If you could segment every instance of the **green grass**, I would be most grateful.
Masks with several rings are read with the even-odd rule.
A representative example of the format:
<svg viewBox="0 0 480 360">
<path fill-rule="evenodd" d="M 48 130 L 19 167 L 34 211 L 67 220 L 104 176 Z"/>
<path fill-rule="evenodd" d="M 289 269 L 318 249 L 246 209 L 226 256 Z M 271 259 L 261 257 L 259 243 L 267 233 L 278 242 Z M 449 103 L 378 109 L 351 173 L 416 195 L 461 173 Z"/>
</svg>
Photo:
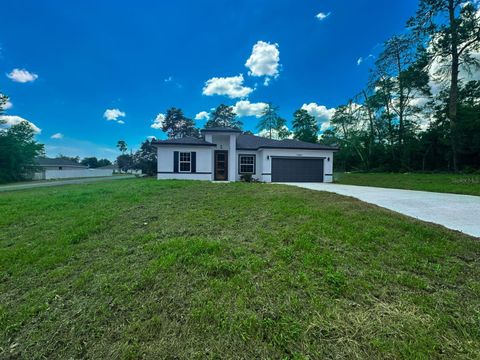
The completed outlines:
<svg viewBox="0 0 480 360">
<path fill-rule="evenodd" d="M 0 194 L 0 358 L 53 359 L 82 358 L 173 358 L 177 359 L 264 358 L 320 359 L 325 358 L 480 358 L 480 244 L 478 240 L 440 227 L 420 222 L 347 197 L 279 185 L 236 183 L 232 184 L 144 179 L 127 180 L 27 190 Z"/>
<path fill-rule="evenodd" d="M 433 173 L 430 174 L 426 173 L 335 173 L 335 182 L 341 184 L 381 187 L 427 191 L 447 193 L 453 193 L 480 196 L 480 175 Z"/>
</svg>

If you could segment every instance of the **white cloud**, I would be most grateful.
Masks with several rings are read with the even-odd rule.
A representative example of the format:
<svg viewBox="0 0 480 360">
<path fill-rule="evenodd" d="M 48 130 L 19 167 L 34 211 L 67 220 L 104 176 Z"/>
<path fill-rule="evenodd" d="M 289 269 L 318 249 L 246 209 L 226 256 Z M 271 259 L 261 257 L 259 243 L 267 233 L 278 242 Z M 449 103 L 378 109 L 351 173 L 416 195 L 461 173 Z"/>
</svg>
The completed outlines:
<svg viewBox="0 0 480 360">
<path fill-rule="evenodd" d="M 182 85 L 173 78 L 173 76 L 168 76 L 168 77 L 164 79 L 164 82 L 168 84 L 173 84 L 178 88 L 182 88 Z"/>
<path fill-rule="evenodd" d="M 241 75 L 230 77 L 215 77 L 210 79 L 206 82 L 202 92 L 203 94 L 208 96 L 217 95 L 224 95 L 230 98 L 242 98 L 247 96 L 254 90 L 249 87 L 243 86 L 244 79 L 243 74 L 239 74 Z"/>
<path fill-rule="evenodd" d="M 125 122 L 119 118 L 122 118 L 126 116 L 126 113 L 122 111 L 117 108 L 113 109 L 108 109 L 104 111 L 103 117 L 108 121 L 115 121 L 120 124 L 124 124 Z"/>
<path fill-rule="evenodd" d="M 250 101 L 246 100 L 243 100 L 239 101 L 232 107 L 234 112 L 236 113 L 238 117 L 251 116 L 261 117 L 263 112 L 268 105 L 269 104 L 261 102 L 255 103 L 251 103 Z"/>
<path fill-rule="evenodd" d="M 442 74 L 442 72 L 448 72 L 450 65 L 450 61 L 442 64 L 437 56 L 432 63 L 429 69 L 429 74 L 430 78 L 429 85 L 430 85 L 432 94 L 436 95 L 449 84 L 449 75 Z M 459 79 L 465 83 L 469 81 L 480 80 L 480 68 L 476 68 L 472 66 L 469 70 L 466 65 L 461 65 L 459 71 Z M 480 62 L 480 51 L 474 51 L 470 54 L 473 58 Z"/>
<path fill-rule="evenodd" d="M 56 133 L 54 134 L 49 138 L 54 139 L 63 139 L 64 135 L 61 133 Z"/>
<path fill-rule="evenodd" d="M 24 69 L 20 69 L 16 68 L 9 73 L 5 75 L 13 81 L 21 83 L 33 82 L 34 81 L 38 78 L 38 74 L 32 73 Z"/>
<path fill-rule="evenodd" d="M 156 117 L 151 125 L 151 128 L 157 129 L 161 130 L 163 126 L 163 123 L 165 119 L 165 115 L 161 113 L 159 113 Z"/>
<path fill-rule="evenodd" d="M 276 43 L 272 44 L 262 41 L 258 41 L 253 47 L 252 52 L 245 65 L 249 70 L 249 75 L 258 77 L 265 76 L 264 86 L 268 86 L 270 79 L 278 77 L 279 73 L 280 63 L 279 64 L 280 58 L 279 45 Z"/>
<path fill-rule="evenodd" d="M 198 113 L 195 116 L 195 120 L 208 120 L 209 118 L 209 113 L 205 111 L 202 111 Z"/>
<path fill-rule="evenodd" d="M 1 114 L 0 119 L 1 120 L 5 121 L 5 123 L 0 125 L 0 127 L 10 127 L 14 125 L 16 125 L 22 122 L 24 122 L 28 123 L 33 130 L 37 134 L 41 133 L 41 129 L 39 128 L 33 123 L 19 116 L 11 115 L 2 115 Z"/>
<path fill-rule="evenodd" d="M 319 12 L 315 17 L 320 21 L 324 20 L 325 19 L 332 14 L 330 13 L 332 12 L 325 13 L 323 12 Z"/>
<path fill-rule="evenodd" d="M 369 54 L 367 57 L 363 58 L 364 57 L 359 57 L 357 60 L 357 66 L 361 65 L 364 62 L 375 57 L 373 54 Z"/>
<path fill-rule="evenodd" d="M 267 138 L 270 138 L 270 131 L 268 130 L 263 130 L 256 134 L 254 135 L 258 136 L 265 137 Z M 277 130 L 273 129 L 272 128 L 271 134 L 271 138 L 273 139 L 280 140 L 279 132 Z M 290 134 L 287 138 L 291 139 L 293 138 L 293 134 L 291 132 Z M 289 131 L 288 127 L 284 126 L 283 125 L 283 129 Z"/>
<path fill-rule="evenodd" d="M 13 107 L 13 103 L 8 100 L 5 104 L 4 106 L 4 110 L 7 110 L 12 108 Z"/>
<path fill-rule="evenodd" d="M 308 104 L 303 104 L 301 108 L 307 111 L 311 115 L 315 117 L 320 126 L 320 130 L 323 131 L 330 127 L 330 121 L 333 116 L 335 112 L 335 108 L 328 109 L 325 105 L 319 105 L 315 103 L 310 103 Z"/>
</svg>

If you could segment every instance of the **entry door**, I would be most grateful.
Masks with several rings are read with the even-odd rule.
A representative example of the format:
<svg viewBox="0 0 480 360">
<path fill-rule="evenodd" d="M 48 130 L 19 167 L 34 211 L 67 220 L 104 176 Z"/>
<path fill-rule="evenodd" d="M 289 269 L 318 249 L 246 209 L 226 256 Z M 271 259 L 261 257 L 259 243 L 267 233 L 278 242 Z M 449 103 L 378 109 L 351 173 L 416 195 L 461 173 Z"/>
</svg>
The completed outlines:
<svg viewBox="0 0 480 360">
<path fill-rule="evenodd" d="M 215 156 L 214 154 L 215 160 L 215 176 L 215 180 L 224 181 L 228 180 L 228 151 L 215 151 Z"/>
</svg>

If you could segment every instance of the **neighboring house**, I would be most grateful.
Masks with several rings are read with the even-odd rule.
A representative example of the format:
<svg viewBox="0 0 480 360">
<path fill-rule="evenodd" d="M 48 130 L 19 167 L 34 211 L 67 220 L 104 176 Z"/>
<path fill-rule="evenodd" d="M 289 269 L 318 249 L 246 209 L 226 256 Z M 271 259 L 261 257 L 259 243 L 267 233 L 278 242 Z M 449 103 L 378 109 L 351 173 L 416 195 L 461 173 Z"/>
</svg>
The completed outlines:
<svg viewBox="0 0 480 360">
<path fill-rule="evenodd" d="M 118 173 L 121 171 L 118 168 L 118 166 L 114 164 L 109 164 L 111 165 L 108 165 L 96 168 L 98 170 L 111 170 L 113 174 Z"/>
<path fill-rule="evenodd" d="M 275 140 L 252 135 L 242 134 L 241 130 L 230 128 L 206 128 L 201 131 L 203 139 L 188 137 L 178 139 L 160 140 L 153 140 L 151 144 L 157 147 L 158 179 L 186 179 L 224 181 L 239 181 L 242 175 L 249 174 L 261 181 L 268 182 L 333 182 L 333 154 L 338 148 L 328 146 L 289 139 L 281 140 Z"/>
<path fill-rule="evenodd" d="M 113 176 L 113 169 L 91 169 L 74 161 L 65 159 L 42 158 L 36 158 L 37 167 L 33 176 L 33 180 L 44 180 L 68 178 L 91 177 Z"/>
</svg>

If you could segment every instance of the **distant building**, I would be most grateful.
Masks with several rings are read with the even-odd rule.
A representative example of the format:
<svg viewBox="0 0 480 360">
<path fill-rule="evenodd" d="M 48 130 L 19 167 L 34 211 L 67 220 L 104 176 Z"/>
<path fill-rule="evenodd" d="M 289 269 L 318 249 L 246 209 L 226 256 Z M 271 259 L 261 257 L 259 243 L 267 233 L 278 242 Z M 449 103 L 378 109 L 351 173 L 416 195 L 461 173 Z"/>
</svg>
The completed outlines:
<svg viewBox="0 0 480 360">
<path fill-rule="evenodd" d="M 113 168 L 107 168 L 89 169 L 88 167 L 71 160 L 59 158 L 52 158 L 40 157 L 36 159 L 37 167 L 33 175 L 33 180 L 43 180 L 58 179 L 71 178 L 94 177 L 112 176 L 114 171 Z"/>
</svg>

